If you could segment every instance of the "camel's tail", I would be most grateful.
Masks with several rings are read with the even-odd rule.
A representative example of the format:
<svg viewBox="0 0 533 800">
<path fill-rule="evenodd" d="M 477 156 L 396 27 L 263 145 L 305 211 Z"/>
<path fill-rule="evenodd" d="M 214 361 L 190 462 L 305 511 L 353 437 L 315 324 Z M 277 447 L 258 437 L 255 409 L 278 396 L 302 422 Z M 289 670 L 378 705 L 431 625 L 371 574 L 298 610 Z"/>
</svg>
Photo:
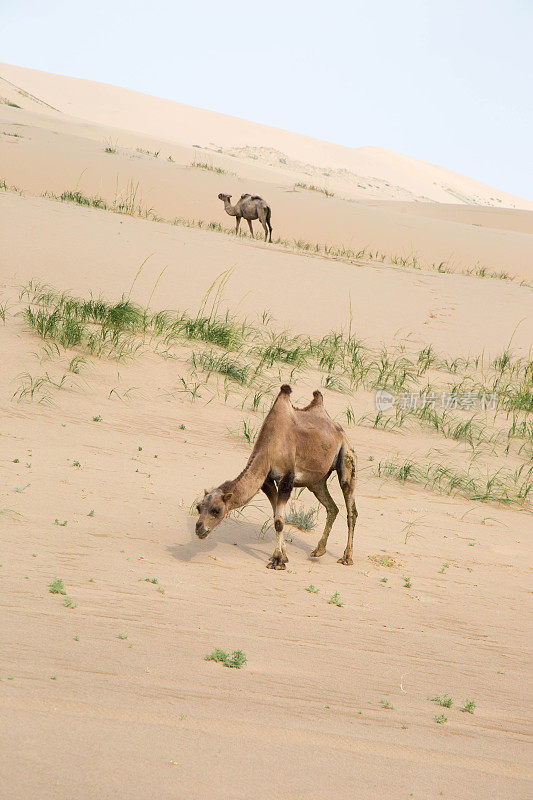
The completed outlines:
<svg viewBox="0 0 533 800">
<path fill-rule="evenodd" d="M 267 207 L 266 216 L 266 223 L 268 227 L 269 231 L 269 241 L 271 242 L 272 231 L 271 218 L 271 210 L 269 206 Z"/>
</svg>

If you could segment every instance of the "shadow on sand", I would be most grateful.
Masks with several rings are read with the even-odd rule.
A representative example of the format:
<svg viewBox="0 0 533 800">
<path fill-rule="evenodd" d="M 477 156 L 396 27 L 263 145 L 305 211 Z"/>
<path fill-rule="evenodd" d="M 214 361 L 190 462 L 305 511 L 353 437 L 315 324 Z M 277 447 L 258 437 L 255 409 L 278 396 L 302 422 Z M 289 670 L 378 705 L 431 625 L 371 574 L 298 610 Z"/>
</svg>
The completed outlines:
<svg viewBox="0 0 533 800">
<path fill-rule="evenodd" d="M 202 540 L 198 539 L 195 533 L 195 519 L 189 519 L 187 525 L 190 536 L 190 541 L 184 544 L 169 545 L 166 549 L 172 557 L 183 562 L 192 562 L 205 555 L 214 555 L 220 543 L 234 546 L 254 559 L 263 563 L 267 563 L 274 548 L 275 538 L 273 530 L 268 532 L 265 539 L 258 538 L 260 527 L 257 523 L 253 523 L 234 520 L 225 521 L 212 533 Z M 285 527 L 288 554 L 290 560 L 290 550 L 296 548 L 303 552 L 310 563 L 316 563 L 317 560 L 310 557 L 310 552 L 314 547 L 321 533 L 318 529 L 310 534 L 304 534 L 290 527 Z"/>
</svg>

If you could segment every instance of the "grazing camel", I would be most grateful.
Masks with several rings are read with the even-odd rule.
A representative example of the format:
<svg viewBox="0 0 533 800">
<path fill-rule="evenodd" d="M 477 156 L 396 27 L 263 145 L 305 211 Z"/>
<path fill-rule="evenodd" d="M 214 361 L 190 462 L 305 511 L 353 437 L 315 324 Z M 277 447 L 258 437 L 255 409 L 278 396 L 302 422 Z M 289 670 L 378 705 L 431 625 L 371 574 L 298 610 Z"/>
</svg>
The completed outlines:
<svg viewBox="0 0 533 800">
<path fill-rule="evenodd" d="M 277 539 L 274 552 L 267 566 L 271 569 L 285 569 L 288 560 L 283 534 L 283 512 L 294 487 L 307 487 L 325 508 L 327 513 L 325 529 L 311 556 L 318 557 L 325 554 L 328 537 L 339 510 L 328 490 L 327 479 L 336 470 L 347 508 L 348 538 L 344 553 L 337 563 L 353 565 L 353 536 L 357 513 L 354 497 L 356 469 L 356 457 L 341 426 L 334 422 L 325 411 L 321 391 L 313 391 L 313 401 L 303 409 L 295 408 L 290 401 L 291 386 L 283 385 L 262 426 L 247 464 L 237 478 L 225 482 L 210 491 L 205 490 L 203 499 L 197 506 L 199 518 L 196 524 L 196 535 L 203 540 L 231 511 L 245 505 L 261 490 L 266 494 L 272 506 Z"/>
<path fill-rule="evenodd" d="M 272 227 L 270 222 L 271 216 L 271 211 L 270 207 L 260 196 L 244 193 L 234 207 L 230 204 L 231 195 L 219 193 L 218 198 L 224 202 L 224 207 L 227 214 L 236 217 L 236 234 L 238 234 L 241 220 L 243 218 L 247 220 L 250 230 L 253 239 L 254 235 L 252 224 L 252 220 L 259 219 L 264 229 L 265 235 L 265 240 L 271 242 Z"/>
</svg>

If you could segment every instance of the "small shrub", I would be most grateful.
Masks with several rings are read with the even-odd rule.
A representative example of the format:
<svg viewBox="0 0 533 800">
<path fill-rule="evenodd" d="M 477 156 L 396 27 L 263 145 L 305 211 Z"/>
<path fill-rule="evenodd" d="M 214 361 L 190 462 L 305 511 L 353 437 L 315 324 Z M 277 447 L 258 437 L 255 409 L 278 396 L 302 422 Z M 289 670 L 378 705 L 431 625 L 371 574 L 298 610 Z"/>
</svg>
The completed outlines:
<svg viewBox="0 0 533 800">
<path fill-rule="evenodd" d="M 227 660 L 228 656 L 227 652 L 221 649 L 216 648 L 212 653 L 205 656 L 205 660 L 219 662 L 224 662 Z"/>
<path fill-rule="evenodd" d="M 224 662 L 226 667 L 231 668 L 239 669 L 243 667 L 247 663 L 247 659 L 245 653 L 241 650 L 237 650 L 232 653 L 231 657 Z"/>
<path fill-rule="evenodd" d="M 192 161 L 190 166 L 202 169 L 207 171 L 211 171 L 217 174 L 228 174 L 226 170 L 220 167 L 215 166 L 206 162 L 202 162 Z"/>
<path fill-rule="evenodd" d="M 305 588 L 305 589 L 307 592 L 312 593 L 319 593 L 319 589 L 314 586 L 313 584 L 312 584 Z"/>
<path fill-rule="evenodd" d="M 205 660 L 218 662 L 229 668 L 238 669 L 242 668 L 247 662 L 246 654 L 241 650 L 234 651 L 230 657 L 226 651 L 217 648 L 212 653 L 205 656 Z"/>
<path fill-rule="evenodd" d="M 467 713 L 473 714 L 476 707 L 476 705 L 475 701 L 470 700 L 466 700 L 463 706 L 460 710 Z"/>
<path fill-rule="evenodd" d="M 62 578 L 55 578 L 49 585 L 49 592 L 55 594 L 66 595 L 66 591 L 63 580 Z"/>
<path fill-rule="evenodd" d="M 295 188 L 300 188 L 308 190 L 322 193 L 328 197 L 333 197 L 334 193 L 327 190 L 326 188 L 311 184 L 312 185 L 301 182 L 295 183 Z"/>
<path fill-rule="evenodd" d="M 345 604 L 341 601 L 340 595 L 338 591 L 335 591 L 333 595 L 332 594 L 328 601 L 329 604 L 333 604 L 339 607 L 341 607 Z"/>
<path fill-rule="evenodd" d="M 430 699 L 434 702 L 444 707 L 450 708 L 453 703 L 453 699 L 445 693 L 442 697 L 436 696 Z"/>
<path fill-rule="evenodd" d="M 434 719 L 437 724 L 443 724 L 447 722 L 448 718 L 443 714 L 439 715 L 435 715 Z"/>
<path fill-rule="evenodd" d="M 285 515 L 285 522 L 303 531 L 311 531 L 316 525 L 317 509 L 312 509 L 308 510 L 302 509 L 298 509 L 291 503 L 289 511 Z"/>
</svg>

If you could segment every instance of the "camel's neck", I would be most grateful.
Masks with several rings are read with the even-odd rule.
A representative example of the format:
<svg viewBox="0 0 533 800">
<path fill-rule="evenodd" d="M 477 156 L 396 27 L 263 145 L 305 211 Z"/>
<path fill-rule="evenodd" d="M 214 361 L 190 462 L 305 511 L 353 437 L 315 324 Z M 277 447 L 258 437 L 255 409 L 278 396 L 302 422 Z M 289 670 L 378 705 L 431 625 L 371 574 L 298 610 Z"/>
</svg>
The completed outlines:
<svg viewBox="0 0 533 800">
<path fill-rule="evenodd" d="M 257 493 L 261 488 L 268 475 L 270 468 L 270 462 L 268 456 L 265 452 L 257 452 L 254 450 L 245 468 L 237 478 L 222 485 L 225 492 L 231 492 L 232 495 L 228 505 L 228 510 L 232 510 L 243 506 L 249 502 Z"/>
<path fill-rule="evenodd" d="M 228 215 L 232 216 L 236 216 L 237 214 L 235 207 L 230 204 L 229 201 L 225 201 L 224 204 L 225 210 Z"/>
</svg>

